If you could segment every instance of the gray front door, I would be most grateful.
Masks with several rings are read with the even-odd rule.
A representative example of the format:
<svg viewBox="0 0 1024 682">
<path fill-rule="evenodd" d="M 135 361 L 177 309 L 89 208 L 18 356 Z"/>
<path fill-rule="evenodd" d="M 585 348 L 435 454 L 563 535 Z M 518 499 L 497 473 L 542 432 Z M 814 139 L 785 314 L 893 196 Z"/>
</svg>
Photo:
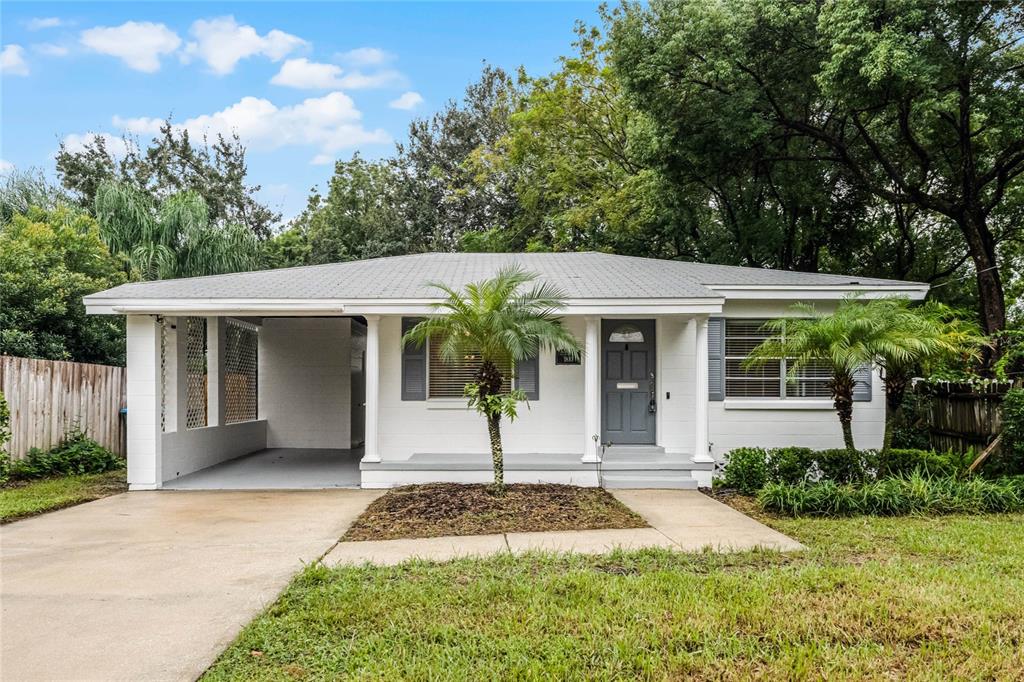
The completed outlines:
<svg viewBox="0 0 1024 682">
<path fill-rule="evenodd" d="M 655 395 L 655 351 L 654 320 L 602 320 L 602 441 L 617 444 L 655 444 L 655 415 L 652 402 Z"/>
</svg>

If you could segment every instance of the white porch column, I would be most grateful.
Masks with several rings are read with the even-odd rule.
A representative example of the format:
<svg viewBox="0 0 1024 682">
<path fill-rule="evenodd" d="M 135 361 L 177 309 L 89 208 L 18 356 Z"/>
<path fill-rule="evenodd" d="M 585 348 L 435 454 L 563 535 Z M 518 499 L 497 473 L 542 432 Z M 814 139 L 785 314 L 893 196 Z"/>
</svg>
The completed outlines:
<svg viewBox="0 0 1024 682">
<path fill-rule="evenodd" d="M 585 436 L 583 462 L 600 462 L 598 444 L 600 432 L 600 318 L 596 316 L 586 316 L 585 344 L 583 357 L 584 369 L 584 420 Z"/>
<path fill-rule="evenodd" d="M 218 426 L 223 425 L 225 420 L 224 379 L 225 323 L 224 318 L 216 317 L 207 317 L 207 426 Z"/>
<path fill-rule="evenodd" d="M 127 479 L 131 490 L 151 490 L 161 487 L 161 374 L 160 327 L 153 315 L 128 315 L 126 320 L 127 400 Z"/>
<path fill-rule="evenodd" d="M 696 375 L 694 385 L 695 422 L 694 435 L 694 455 L 693 460 L 697 462 L 709 462 L 714 461 L 709 452 L 708 433 L 708 315 L 698 315 L 696 319 L 695 365 Z"/>
<path fill-rule="evenodd" d="M 381 462 L 378 441 L 380 359 L 379 336 L 380 315 L 365 315 L 367 329 L 365 359 L 365 416 L 364 455 L 362 462 Z"/>
</svg>

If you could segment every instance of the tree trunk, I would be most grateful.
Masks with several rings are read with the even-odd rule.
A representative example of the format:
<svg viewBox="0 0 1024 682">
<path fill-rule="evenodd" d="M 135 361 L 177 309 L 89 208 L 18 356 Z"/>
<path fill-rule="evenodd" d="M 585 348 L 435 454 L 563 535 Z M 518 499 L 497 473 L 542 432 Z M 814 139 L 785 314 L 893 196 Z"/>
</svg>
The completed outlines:
<svg viewBox="0 0 1024 682">
<path fill-rule="evenodd" d="M 855 383 L 852 374 L 846 373 L 842 375 L 835 374 L 831 381 L 831 385 L 834 404 L 841 426 L 845 448 L 852 452 L 856 450 L 852 430 L 853 404 L 853 389 Z"/>
<path fill-rule="evenodd" d="M 504 489 L 503 472 L 503 451 L 500 427 L 501 412 L 487 412 L 485 416 L 487 422 L 494 477 L 494 488 L 497 493 L 502 493 Z M 485 359 L 477 372 L 476 380 L 480 398 L 500 394 L 503 384 L 503 378 L 501 372 L 493 362 Z"/>
<path fill-rule="evenodd" d="M 981 324 L 986 336 L 1004 330 L 1006 322 L 1005 297 L 1000 273 L 997 267 L 996 246 L 983 212 L 979 210 L 967 210 L 957 222 L 966 240 L 976 272 L 976 281 L 978 290 Z M 986 347 L 983 351 L 984 366 L 988 368 L 999 358 L 1001 348 L 994 349 Z"/>
<path fill-rule="evenodd" d="M 884 380 L 886 405 L 885 424 L 883 446 L 884 450 L 892 447 L 892 439 L 895 428 L 902 418 L 902 404 L 910 378 L 906 373 L 886 369 L 886 375 Z"/>
<path fill-rule="evenodd" d="M 503 449 L 500 428 L 500 415 L 487 416 L 488 429 L 492 458 L 492 462 L 494 478 L 494 487 L 497 492 L 502 492 L 504 488 L 503 469 Z"/>
</svg>

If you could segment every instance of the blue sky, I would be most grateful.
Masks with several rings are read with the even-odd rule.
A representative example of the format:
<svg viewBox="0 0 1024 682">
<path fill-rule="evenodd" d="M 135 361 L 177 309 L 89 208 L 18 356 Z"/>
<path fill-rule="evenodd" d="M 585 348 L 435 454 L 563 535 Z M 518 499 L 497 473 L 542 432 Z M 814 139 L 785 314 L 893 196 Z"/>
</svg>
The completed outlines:
<svg viewBox="0 0 1024 682">
<path fill-rule="evenodd" d="M 237 131 L 249 148 L 250 181 L 263 185 L 262 199 L 290 217 L 303 208 L 309 189 L 330 177 L 334 159 L 350 157 L 356 150 L 370 158 L 389 155 L 413 117 L 428 115 L 450 98 L 459 97 L 485 61 L 511 70 L 521 65 L 537 76 L 557 68 L 556 58 L 569 52 L 575 20 L 596 21 L 596 3 L 401 3 L 153 2 L 75 3 L 4 2 L 0 17 L 0 89 L 0 170 L 38 168 L 53 177 L 53 154 L 62 139 L 74 146 L 89 133 L 105 133 L 117 138 L 126 131 L 145 139 L 166 115 L 193 131 Z"/>
</svg>

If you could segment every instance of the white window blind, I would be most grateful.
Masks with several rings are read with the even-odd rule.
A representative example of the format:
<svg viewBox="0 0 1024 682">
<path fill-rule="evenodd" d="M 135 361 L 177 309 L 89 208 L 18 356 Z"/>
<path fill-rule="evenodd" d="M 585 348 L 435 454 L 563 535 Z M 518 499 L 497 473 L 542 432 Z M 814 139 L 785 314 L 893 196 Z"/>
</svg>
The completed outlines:
<svg viewBox="0 0 1024 682">
<path fill-rule="evenodd" d="M 812 363 L 801 368 L 792 376 L 788 376 L 787 360 L 784 358 L 747 368 L 742 365 L 753 350 L 764 341 L 772 336 L 771 332 L 761 329 L 766 320 L 725 319 L 725 397 L 730 398 L 827 398 L 832 395 L 828 386 L 832 371 L 823 363 Z"/>
<path fill-rule="evenodd" d="M 459 398 L 464 397 L 464 388 L 466 384 L 474 382 L 480 365 L 479 354 L 469 353 L 453 362 L 447 362 L 443 360 L 438 348 L 439 344 L 430 342 L 428 346 L 428 398 Z M 510 363 L 498 367 L 504 377 L 503 386 L 503 392 L 509 392 L 512 387 L 512 368 Z"/>
</svg>

